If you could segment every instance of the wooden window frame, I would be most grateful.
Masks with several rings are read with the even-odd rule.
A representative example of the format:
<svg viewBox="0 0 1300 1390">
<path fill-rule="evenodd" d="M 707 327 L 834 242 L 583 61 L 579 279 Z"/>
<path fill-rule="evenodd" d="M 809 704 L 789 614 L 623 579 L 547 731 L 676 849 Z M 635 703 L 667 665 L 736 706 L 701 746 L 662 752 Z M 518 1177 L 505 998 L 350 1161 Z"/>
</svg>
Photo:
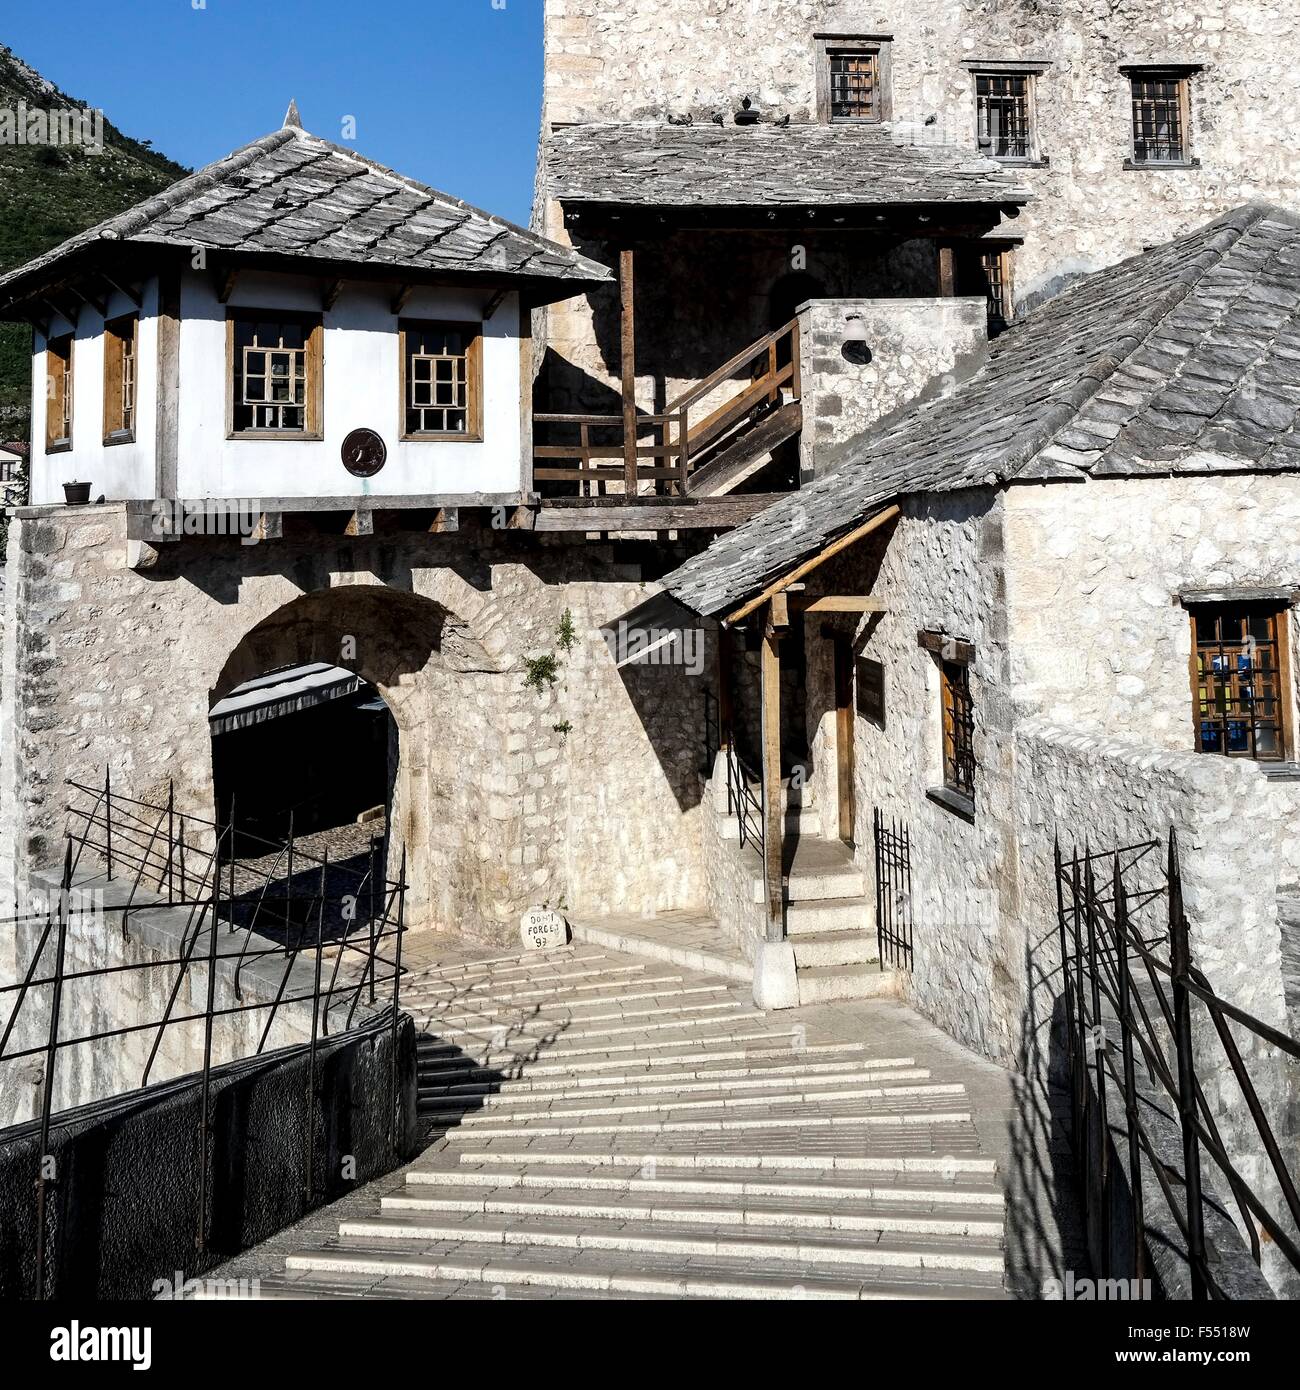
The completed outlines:
<svg viewBox="0 0 1300 1390">
<path fill-rule="evenodd" d="M 1298 758 L 1293 704 L 1295 699 L 1290 646 L 1295 607 L 1292 602 L 1283 599 L 1225 598 L 1216 600 L 1185 600 L 1189 618 L 1191 639 L 1189 665 L 1193 746 L 1197 752 L 1253 762 L 1263 766 L 1290 763 Z M 1250 720 L 1252 751 L 1236 752 L 1226 748 L 1208 749 L 1203 744 L 1203 725 L 1205 720 L 1203 692 L 1207 689 L 1201 672 L 1201 644 L 1198 632 L 1198 618 L 1214 612 L 1224 616 L 1228 611 L 1269 617 L 1273 624 L 1273 643 L 1276 648 L 1277 723 L 1279 749 L 1276 755 L 1261 756 L 1253 749 L 1255 720 Z M 1221 637 L 1217 645 L 1235 646 L 1235 642 L 1224 643 Z"/>
<path fill-rule="evenodd" d="M 46 363 L 45 454 L 70 451 L 73 447 L 74 369 L 75 333 L 69 332 L 47 337 L 45 355 Z M 52 426 L 57 415 L 60 426 L 66 423 L 66 431 L 57 434 Z M 51 383 L 60 382 L 60 389 L 56 391 Z M 54 369 L 57 362 L 59 366 L 57 377 Z M 66 345 L 66 352 L 61 350 L 61 345 Z"/>
<path fill-rule="evenodd" d="M 239 441 L 260 440 L 279 442 L 320 442 L 323 438 L 323 316 L 317 313 L 269 308 L 238 307 L 227 309 L 226 356 L 224 389 L 226 404 L 226 439 Z M 304 427 L 302 431 L 235 429 L 235 327 L 238 322 L 249 321 L 298 323 L 308 327 L 305 344 L 305 376 Z"/>
<path fill-rule="evenodd" d="M 932 631 L 918 632 L 918 644 L 935 658 L 939 679 L 939 712 L 941 785 L 927 789 L 927 797 L 970 822 L 974 821 L 976 782 L 979 769 L 974 750 L 974 700 L 970 685 L 970 675 L 975 659 L 974 644 Z M 963 720 L 969 747 L 959 748 L 957 737 L 957 701 L 953 695 L 958 672 L 967 712 Z M 959 761 L 969 764 L 969 782 L 963 781 L 958 770 Z"/>
<path fill-rule="evenodd" d="M 817 34 L 815 38 L 816 68 L 816 102 L 818 123 L 828 125 L 875 125 L 892 120 L 892 35 L 851 35 Z M 871 116 L 836 117 L 832 113 L 831 57 L 844 53 L 874 56 L 876 64 L 876 112 Z"/>
<path fill-rule="evenodd" d="M 103 445 L 108 446 L 134 442 L 138 403 L 138 334 L 139 316 L 137 312 L 105 320 L 103 337 L 104 353 Z M 131 382 L 130 423 L 125 423 L 123 371 L 127 355 L 123 350 L 123 344 L 130 342 Z"/>
<path fill-rule="evenodd" d="M 1039 127 L 1037 105 L 1037 78 L 1040 72 L 1027 68 L 1016 69 L 990 66 L 970 69 L 975 109 L 975 135 L 976 149 L 998 163 L 1014 166 L 1032 166 L 1042 163 L 1039 151 Z M 1025 138 L 1026 152 L 1022 155 L 1001 155 L 982 149 L 980 133 L 980 97 L 979 88 L 981 79 L 1009 79 L 1022 78 L 1025 83 Z"/>
<path fill-rule="evenodd" d="M 1194 155 L 1191 90 L 1191 80 L 1201 69 L 1199 65 L 1161 64 L 1127 65 L 1120 69 L 1128 81 L 1127 97 L 1130 151 L 1123 167 L 1135 170 L 1173 170 L 1199 167 L 1200 161 Z M 1167 79 L 1177 82 L 1181 151 L 1180 159 L 1158 160 L 1138 157 L 1138 135 L 1135 105 L 1135 82 Z"/>
<path fill-rule="evenodd" d="M 483 443 L 483 322 L 468 320 L 403 318 L 399 320 L 399 438 L 406 442 L 435 443 Z M 430 329 L 459 331 L 466 335 L 468 345 L 466 351 L 466 430 L 462 432 L 450 431 L 407 432 L 408 398 L 407 363 L 408 359 L 407 336 L 409 332 Z"/>
</svg>

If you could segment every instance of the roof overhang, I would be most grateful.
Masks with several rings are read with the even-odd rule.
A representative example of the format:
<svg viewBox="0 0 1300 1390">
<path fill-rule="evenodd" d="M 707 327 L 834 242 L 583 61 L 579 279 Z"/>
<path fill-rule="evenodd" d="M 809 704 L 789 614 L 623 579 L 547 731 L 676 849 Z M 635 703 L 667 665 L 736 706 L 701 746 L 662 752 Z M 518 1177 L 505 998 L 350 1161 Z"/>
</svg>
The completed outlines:
<svg viewBox="0 0 1300 1390">
<path fill-rule="evenodd" d="M 1018 218 L 1022 206 L 1016 202 L 854 203 L 723 204 L 705 203 L 648 205 L 597 201 L 580 198 L 560 198 L 567 228 L 590 233 L 626 232 L 644 238 L 684 231 L 816 230 L 870 233 L 886 237 L 983 237 L 1001 225 L 1003 218 Z"/>
<path fill-rule="evenodd" d="M 518 291 L 528 307 L 539 307 L 585 293 L 592 285 L 614 281 L 612 271 L 604 277 L 575 275 L 564 279 L 490 270 L 439 270 L 386 263 L 364 263 L 283 253 L 204 247 L 204 270 L 217 276 L 240 269 L 356 283 L 481 290 L 488 299 L 499 292 Z M 138 282 L 165 269 L 192 268 L 197 248 L 158 241 L 105 239 L 80 246 L 56 262 L 38 266 L 28 274 L 15 276 L 0 292 L 0 320 L 46 321 L 59 296 L 71 294 L 78 304 L 85 299 L 85 288 L 106 274 L 118 282 Z"/>
</svg>

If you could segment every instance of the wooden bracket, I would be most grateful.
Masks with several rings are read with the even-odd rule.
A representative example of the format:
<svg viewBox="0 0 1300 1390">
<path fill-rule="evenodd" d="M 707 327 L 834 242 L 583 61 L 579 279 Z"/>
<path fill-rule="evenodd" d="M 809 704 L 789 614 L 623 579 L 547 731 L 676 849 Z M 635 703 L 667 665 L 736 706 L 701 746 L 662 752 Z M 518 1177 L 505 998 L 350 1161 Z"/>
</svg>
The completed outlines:
<svg viewBox="0 0 1300 1390">
<path fill-rule="evenodd" d="M 410 284 L 402 284 L 392 302 L 391 311 L 394 315 L 401 315 L 417 287 Z"/>
<path fill-rule="evenodd" d="M 239 273 L 238 268 L 233 268 L 218 276 L 218 285 L 217 296 L 220 303 L 227 304 L 235 288 Z"/>
<path fill-rule="evenodd" d="M 499 307 L 507 292 L 505 288 L 497 290 L 488 301 L 483 311 L 483 322 L 490 321 Z"/>
<path fill-rule="evenodd" d="M 323 310 L 328 311 L 333 308 L 345 283 L 342 278 L 337 278 L 328 282 L 324 289 L 322 300 Z"/>
<path fill-rule="evenodd" d="M 459 531 L 459 509 L 455 507 L 443 507 L 436 510 L 433 519 L 428 528 L 431 534 L 439 534 Z"/>
<path fill-rule="evenodd" d="M 142 294 L 131 285 L 121 283 L 103 271 L 99 271 L 99 277 L 110 289 L 114 290 L 128 298 L 138 308 L 142 307 Z"/>
<path fill-rule="evenodd" d="M 357 509 L 351 515 L 345 527 L 344 534 L 348 536 L 361 537 L 374 535 L 374 511 L 369 509 Z"/>
</svg>

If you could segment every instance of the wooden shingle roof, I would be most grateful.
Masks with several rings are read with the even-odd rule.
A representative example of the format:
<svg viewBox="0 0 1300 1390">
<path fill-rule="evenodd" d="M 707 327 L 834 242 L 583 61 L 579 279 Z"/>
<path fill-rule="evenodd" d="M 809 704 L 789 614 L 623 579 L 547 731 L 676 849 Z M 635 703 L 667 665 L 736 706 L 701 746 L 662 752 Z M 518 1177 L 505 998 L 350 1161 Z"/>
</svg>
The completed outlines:
<svg viewBox="0 0 1300 1390">
<path fill-rule="evenodd" d="M 725 615 L 904 496 L 1023 481 L 1207 471 L 1300 471 L 1300 217 L 1281 208 L 1245 206 L 1184 237 L 1082 279 L 998 337 L 980 368 L 947 394 L 913 407 L 839 446 L 826 473 L 722 537 L 663 579 L 666 590 L 687 607 L 705 616 Z"/>
</svg>

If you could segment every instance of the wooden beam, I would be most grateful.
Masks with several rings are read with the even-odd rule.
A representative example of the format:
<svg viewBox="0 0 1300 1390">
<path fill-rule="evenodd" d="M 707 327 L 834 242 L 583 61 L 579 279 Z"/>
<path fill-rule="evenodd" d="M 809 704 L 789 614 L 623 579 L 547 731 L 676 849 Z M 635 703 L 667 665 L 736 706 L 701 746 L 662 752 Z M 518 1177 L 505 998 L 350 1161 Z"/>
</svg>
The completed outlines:
<svg viewBox="0 0 1300 1390">
<path fill-rule="evenodd" d="M 624 486 L 626 496 L 636 495 L 637 491 L 635 331 L 634 308 L 634 254 L 632 249 L 621 249 L 619 258 L 621 347 L 621 382 L 624 444 Z"/>
<path fill-rule="evenodd" d="M 154 495 L 158 498 L 173 499 L 179 496 L 178 487 L 180 348 L 180 299 L 181 281 L 179 269 L 167 268 L 160 272 L 158 284 L 157 339 L 157 377 L 155 427 Z"/>
<path fill-rule="evenodd" d="M 781 942 L 785 936 L 783 869 L 783 813 L 781 801 L 781 772 L 779 630 L 770 624 L 763 636 L 761 663 L 762 764 L 764 820 L 764 872 L 767 942 Z"/>
<path fill-rule="evenodd" d="M 403 284 L 392 301 L 391 312 L 395 315 L 400 315 L 403 311 L 417 287 L 411 284 Z"/>
<path fill-rule="evenodd" d="M 80 300 L 96 310 L 101 318 L 107 318 L 107 303 L 106 299 L 96 297 L 76 285 L 69 286 L 70 292 Z"/>
<path fill-rule="evenodd" d="M 798 566 L 788 574 L 768 585 L 761 593 L 728 616 L 724 621 L 728 626 L 740 622 L 769 600 L 778 592 L 788 589 L 792 583 L 802 579 L 826 561 L 880 527 L 895 519 L 901 513 L 898 505 L 891 505 L 850 531 Z"/>
<path fill-rule="evenodd" d="M 940 297 L 954 297 L 956 292 L 955 248 L 950 244 L 940 242 L 937 248 L 938 274 L 938 293 Z"/>
<path fill-rule="evenodd" d="M 283 515 L 279 512 L 265 511 L 259 514 L 258 522 L 253 533 L 254 540 L 260 541 L 283 539 Z"/>
<path fill-rule="evenodd" d="M 487 302 L 484 308 L 482 316 L 484 322 L 490 321 L 502 302 L 507 292 L 504 287 L 496 291 Z"/>
<path fill-rule="evenodd" d="M 139 309 L 142 305 L 142 294 L 129 284 L 122 283 L 103 271 L 98 271 L 99 277 L 111 288 L 126 297 Z"/>
<path fill-rule="evenodd" d="M 537 515 L 535 530 L 554 532 L 643 532 L 695 530 L 725 531 L 740 525 L 772 503 L 772 495 L 756 494 L 730 498 L 704 499 L 694 504 L 678 500 L 647 498 L 640 504 L 627 504 L 621 495 L 590 499 L 596 505 L 577 507 L 564 506 L 551 499 L 543 503 Z"/>
<path fill-rule="evenodd" d="M 233 293 L 237 283 L 239 272 L 238 268 L 231 268 L 218 277 L 218 285 L 217 296 L 220 303 L 227 304 Z"/>
<path fill-rule="evenodd" d="M 353 511 L 345 527 L 344 535 L 359 537 L 374 535 L 374 512 L 368 509 L 358 509 Z"/>
<path fill-rule="evenodd" d="M 331 310 L 337 301 L 345 282 L 342 278 L 337 278 L 327 282 L 322 295 L 322 309 L 327 312 Z"/>
<path fill-rule="evenodd" d="M 773 595 L 770 606 L 770 623 L 773 628 L 782 629 L 789 628 L 789 606 L 786 593 L 783 591 Z"/>
<path fill-rule="evenodd" d="M 796 595 L 790 595 L 791 606 L 806 613 L 877 613 L 885 611 L 885 606 L 881 600 L 865 595 L 828 595 L 817 598 L 802 598 Z"/>
<path fill-rule="evenodd" d="M 441 534 L 459 531 L 459 513 L 457 508 L 452 507 L 437 508 L 428 529 L 430 534 Z"/>
</svg>

